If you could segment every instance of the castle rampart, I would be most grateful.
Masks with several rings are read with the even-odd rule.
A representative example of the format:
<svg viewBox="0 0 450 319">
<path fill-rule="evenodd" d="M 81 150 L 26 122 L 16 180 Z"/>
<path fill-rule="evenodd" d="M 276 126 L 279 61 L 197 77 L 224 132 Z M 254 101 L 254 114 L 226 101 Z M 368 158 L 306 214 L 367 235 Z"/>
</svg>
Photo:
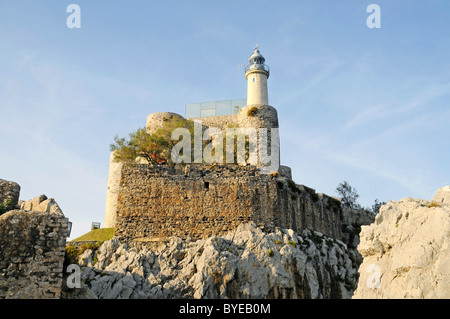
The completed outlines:
<svg viewBox="0 0 450 319">
<path fill-rule="evenodd" d="M 126 242 L 143 242 L 157 240 L 165 237 L 176 236 L 183 238 L 205 238 L 215 234 L 223 234 L 236 228 L 240 223 L 253 221 L 265 231 L 272 231 L 277 227 L 288 228 L 298 231 L 305 229 L 316 230 L 338 239 L 342 239 L 341 226 L 341 206 L 339 201 L 301 185 L 297 185 L 290 180 L 281 177 L 277 174 L 261 174 L 255 166 L 223 165 L 189 165 L 172 167 L 138 164 L 131 166 L 123 166 L 121 177 L 117 208 L 115 235 L 119 240 Z"/>
</svg>

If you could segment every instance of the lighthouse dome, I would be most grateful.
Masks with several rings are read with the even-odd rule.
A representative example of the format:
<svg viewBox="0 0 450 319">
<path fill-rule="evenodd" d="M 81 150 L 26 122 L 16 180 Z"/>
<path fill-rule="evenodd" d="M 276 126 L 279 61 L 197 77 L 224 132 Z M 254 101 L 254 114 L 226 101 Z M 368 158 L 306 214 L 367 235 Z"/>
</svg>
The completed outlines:
<svg viewBox="0 0 450 319">
<path fill-rule="evenodd" d="M 249 61 L 250 65 L 253 64 L 264 64 L 265 60 L 265 59 L 261 54 L 257 46 L 254 50 L 253 54 L 250 56 Z"/>
</svg>

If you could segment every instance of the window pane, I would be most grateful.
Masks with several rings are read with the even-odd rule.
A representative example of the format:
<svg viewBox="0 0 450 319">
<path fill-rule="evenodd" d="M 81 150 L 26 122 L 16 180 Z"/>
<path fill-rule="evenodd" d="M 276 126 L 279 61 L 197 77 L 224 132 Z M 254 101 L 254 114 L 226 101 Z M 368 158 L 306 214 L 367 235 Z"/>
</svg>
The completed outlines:
<svg viewBox="0 0 450 319">
<path fill-rule="evenodd" d="M 202 109 L 201 112 L 201 116 L 204 117 L 210 116 L 214 116 L 216 115 L 215 110 L 216 109 Z"/>
</svg>

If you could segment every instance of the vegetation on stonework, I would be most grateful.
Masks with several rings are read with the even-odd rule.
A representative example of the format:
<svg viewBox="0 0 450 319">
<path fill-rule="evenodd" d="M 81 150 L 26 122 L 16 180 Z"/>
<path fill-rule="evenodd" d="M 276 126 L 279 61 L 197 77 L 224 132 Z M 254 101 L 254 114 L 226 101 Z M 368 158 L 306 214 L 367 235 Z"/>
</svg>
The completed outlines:
<svg viewBox="0 0 450 319">
<path fill-rule="evenodd" d="M 114 154 L 114 161 L 129 164 L 136 163 L 138 158 L 143 158 L 149 163 L 155 165 L 168 165 L 173 166 L 172 151 L 173 147 L 182 140 L 171 140 L 172 131 L 178 128 L 187 128 L 190 134 L 191 156 L 190 161 L 183 161 L 183 163 L 187 162 L 194 163 L 194 124 L 191 120 L 167 121 L 165 126 L 150 134 L 144 128 L 140 128 L 135 132 L 130 133 L 128 138 L 114 136 L 114 143 L 110 144 L 110 149 Z M 224 142 L 222 145 L 222 161 L 218 162 L 213 159 L 216 157 L 216 148 L 214 145 L 205 155 L 204 151 L 206 145 L 213 143 L 213 136 L 202 141 L 202 154 L 203 164 L 211 163 L 205 159 L 211 155 L 214 164 L 218 164 L 227 163 L 227 160 L 232 162 L 230 164 L 238 164 L 238 160 L 248 162 L 250 153 L 250 145 L 249 138 L 245 133 L 238 130 L 231 140 L 227 140 L 224 134 Z M 245 155 L 243 159 L 238 157 L 238 141 L 244 141 L 244 145 Z M 227 159 L 227 148 L 233 147 L 233 159 Z M 175 155 L 183 157 L 183 149 L 181 149 L 179 154 Z M 227 128 L 239 128 L 230 125 Z"/>
<path fill-rule="evenodd" d="M 297 244 L 295 241 L 288 241 L 288 244 L 295 248 L 296 248 Z"/>
<path fill-rule="evenodd" d="M 250 108 L 249 108 L 247 112 L 247 116 L 251 117 L 255 115 L 256 115 L 256 114 L 258 110 L 259 109 L 255 106 L 254 106 Z"/>
<path fill-rule="evenodd" d="M 81 245 L 79 248 L 75 246 L 67 246 L 65 247 L 64 268 L 71 264 L 78 264 L 78 256 L 80 256 L 85 250 L 89 249 L 94 251 L 98 249 L 103 243 L 105 241 L 98 241 L 94 243 L 92 242 Z M 95 258 L 94 257 L 94 262 L 96 262 Z"/>
<path fill-rule="evenodd" d="M 322 242 L 323 237 L 315 232 L 316 231 L 312 231 L 309 237 L 314 243 L 317 247 L 321 248 Z"/>
<path fill-rule="evenodd" d="M 288 179 L 287 181 L 288 185 L 291 190 L 291 191 L 299 193 L 301 193 L 301 190 L 297 187 L 296 183 L 292 180 Z"/>
<path fill-rule="evenodd" d="M 347 181 L 342 182 L 344 183 L 340 183 L 336 189 L 336 193 L 338 194 L 338 197 L 341 202 L 342 206 L 358 210 L 363 210 L 371 212 L 375 215 L 379 214 L 380 207 L 386 204 L 386 202 L 375 199 L 372 207 L 364 207 L 360 205 L 357 201 L 359 197 L 357 190 L 350 185 Z"/>
<path fill-rule="evenodd" d="M 440 207 L 441 205 L 433 201 L 429 202 L 426 206 L 428 208 L 436 207 Z"/>
<path fill-rule="evenodd" d="M 110 151 L 114 152 L 114 160 L 117 162 L 122 162 L 128 164 L 134 164 L 138 158 L 144 158 L 149 164 L 160 165 L 174 165 L 171 156 L 172 147 L 177 144 L 180 140 L 172 140 L 171 135 L 174 130 L 178 128 L 187 128 L 193 137 L 194 127 L 194 123 L 189 120 L 174 120 L 172 121 L 167 121 L 165 126 L 156 130 L 153 134 L 148 134 L 145 128 L 139 128 L 137 131 L 130 133 L 128 139 L 123 137 L 115 136 L 114 139 L 114 143 L 110 144 Z M 193 139 L 191 139 L 191 145 L 193 145 Z"/>
<path fill-rule="evenodd" d="M 114 228 L 101 228 L 99 229 L 95 229 L 71 241 L 72 242 L 82 242 L 77 245 L 67 245 L 65 249 L 64 268 L 71 264 L 78 264 L 78 258 L 85 250 L 89 249 L 94 251 L 98 249 L 104 242 L 113 238 L 114 234 Z M 96 257 L 94 257 L 94 262 L 96 261 Z M 87 243 L 81 243 L 85 241 Z"/>
<path fill-rule="evenodd" d="M 95 250 L 99 248 L 103 243 L 103 241 L 98 241 L 94 243 L 92 242 L 81 245 L 79 251 L 79 255 L 81 255 L 84 251 L 88 249 L 93 250 Z"/>
<path fill-rule="evenodd" d="M 8 201 L 4 203 L 0 203 L 0 215 L 4 214 L 6 211 L 7 207 L 11 205 L 11 201 Z"/>
<path fill-rule="evenodd" d="M 77 247 L 73 246 L 66 246 L 65 249 L 64 268 L 67 268 L 68 265 L 77 263 L 77 258 L 79 254 L 79 251 Z"/>
</svg>

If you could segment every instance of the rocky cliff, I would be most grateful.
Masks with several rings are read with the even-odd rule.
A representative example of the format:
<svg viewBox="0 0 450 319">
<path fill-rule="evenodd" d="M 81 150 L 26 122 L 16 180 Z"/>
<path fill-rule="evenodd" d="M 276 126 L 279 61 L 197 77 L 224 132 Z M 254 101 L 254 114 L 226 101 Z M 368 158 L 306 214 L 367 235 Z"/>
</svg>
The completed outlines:
<svg viewBox="0 0 450 319">
<path fill-rule="evenodd" d="M 409 198 L 398 201 L 391 201 L 382 207 L 373 224 L 362 227 L 358 249 L 364 259 L 359 269 L 360 278 L 354 298 L 450 298 L 450 252 L 449 248 L 450 240 L 450 187 L 447 186 L 438 190 L 436 194 L 431 201 Z"/>
<path fill-rule="evenodd" d="M 340 241 L 316 232 L 305 230 L 298 235 L 291 230 L 277 230 L 271 233 L 262 232 L 254 223 L 242 224 L 235 230 L 223 236 L 217 236 L 194 241 L 184 241 L 176 237 L 172 237 L 158 248 L 134 248 L 121 243 L 116 239 L 105 242 L 97 249 L 88 249 L 76 258 L 81 268 L 81 288 L 65 288 L 63 298 L 350 298 L 356 286 L 358 277 L 356 262 L 349 253 L 345 244 Z"/>
</svg>

